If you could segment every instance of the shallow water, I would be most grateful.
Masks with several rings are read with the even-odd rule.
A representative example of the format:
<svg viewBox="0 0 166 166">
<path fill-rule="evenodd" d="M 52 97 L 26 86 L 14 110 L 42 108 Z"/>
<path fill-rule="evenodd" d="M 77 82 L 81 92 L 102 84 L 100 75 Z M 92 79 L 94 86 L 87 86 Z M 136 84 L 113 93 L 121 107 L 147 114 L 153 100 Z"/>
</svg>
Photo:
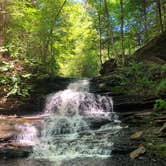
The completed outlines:
<svg viewBox="0 0 166 166">
<path fill-rule="evenodd" d="M 0 160 L 0 166 L 165 166 L 165 161 L 160 159 L 154 158 L 154 156 L 147 156 L 141 159 L 132 160 L 127 157 L 128 156 L 119 155 L 109 158 L 105 159 L 97 158 L 85 158 L 79 159 L 81 158 L 76 158 L 72 160 L 57 161 L 51 162 L 47 160 L 34 160 L 20 159 Z"/>
</svg>

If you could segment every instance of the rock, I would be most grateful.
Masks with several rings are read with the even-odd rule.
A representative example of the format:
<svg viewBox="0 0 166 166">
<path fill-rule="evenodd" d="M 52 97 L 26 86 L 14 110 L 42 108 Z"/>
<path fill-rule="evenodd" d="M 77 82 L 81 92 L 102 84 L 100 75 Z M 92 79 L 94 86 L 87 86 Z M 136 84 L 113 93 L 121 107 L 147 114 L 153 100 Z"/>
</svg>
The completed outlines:
<svg viewBox="0 0 166 166">
<path fill-rule="evenodd" d="M 124 93 L 119 88 L 119 93 L 115 92 L 113 93 L 111 92 L 112 88 L 112 87 L 119 86 L 120 81 L 119 80 L 116 75 L 115 76 L 112 72 L 111 74 L 107 76 L 97 77 L 91 80 L 90 85 L 90 91 L 97 94 L 109 96 L 113 98 L 114 102 L 114 108 L 115 112 L 128 112 L 132 110 L 138 111 L 145 109 L 152 109 L 155 103 L 156 99 L 160 98 L 158 97 L 160 96 L 151 96 L 141 95 L 135 94 L 131 95 Z M 165 99 L 166 97 L 166 96 L 161 96 L 159 97 Z"/>
<path fill-rule="evenodd" d="M 154 122 L 161 126 L 165 124 L 166 122 L 166 116 L 164 116 L 160 117 L 154 118 Z"/>
<path fill-rule="evenodd" d="M 6 144 L 1 144 L 0 147 L 0 158 L 15 158 L 20 157 L 18 158 L 23 157 L 28 157 L 29 154 L 32 153 L 32 147 L 30 146 L 19 145 L 18 143 L 18 145 L 10 143 L 4 143 Z"/>
<path fill-rule="evenodd" d="M 117 66 L 115 60 L 116 59 L 111 59 L 107 61 L 103 64 L 102 65 L 102 69 L 100 70 L 100 74 L 105 75 L 103 74 L 107 74 L 114 71 L 115 70 Z"/>
<path fill-rule="evenodd" d="M 150 41 L 143 47 L 139 49 L 135 52 L 133 56 L 136 56 L 138 60 L 143 61 L 147 63 L 154 63 L 161 64 L 165 64 L 166 60 L 166 46 L 165 48 L 166 42 L 166 31 L 164 32 Z"/>
<path fill-rule="evenodd" d="M 0 126 L 0 142 L 8 141 L 9 140 L 13 137 L 14 137 L 17 132 L 13 126 L 12 124 L 3 122 L 4 121 L 1 121 Z"/>
<path fill-rule="evenodd" d="M 146 150 L 144 146 L 141 146 L 135 150 L 134 151 L 129 154 L 131 155 L 129 155 L 131 159 L 134 159 L 138 157 L 146 152 Z"/>
<path fill-rule="evenodd" d="M 23 123 L 39 123 L 44 121 L 44 118 L 38 117 L 21 117 L 20 119 L 19 117 L 17 121 Z"/>
<path fill-rule="evenodd" d="M 166 122 L 165 122 L 160 130 L 160 133 L 166 133 Z"/>
<path fill-rule="evenodd" d="M 128 143 L 119 143 L 121 144 L 116 144 L 113 146 L 112 153 L 112 154 L 116 155 L 114 154 L 127 154 L 133 151 L 136 147 L 135 145 L 131 145 Z"/>
<path fill-rule="evenodd" d="M 139 131 L 137 132 L 130 136 L 132 137 L 129 137 L 133 140 L 140 140 L 141 139 L 143 135 L 143 131 Z"/>
<path fill-rule="evenodd" d="M 32 151 L 32 145 L 30 144 L 26 144 L 20 143 L 15 140 L 16 136 L 20 133 L 20 130 L 15 126 L 17 125 L 21 125 L 29 123 L 30 124 L 35 124 L 36 126 L 42 122 L 43 120 L 42 118 L 38 117 L 27 117 L 9 116 L 0 116 L 0 158 L 8 158 L 23 157 L 27 157 Z"/>
<path fill-rule="evenodd" d="M 161 128 L 159 132 L 160 133 L 160 137 L 166 137 L 166 121 Z"/>
</svg>

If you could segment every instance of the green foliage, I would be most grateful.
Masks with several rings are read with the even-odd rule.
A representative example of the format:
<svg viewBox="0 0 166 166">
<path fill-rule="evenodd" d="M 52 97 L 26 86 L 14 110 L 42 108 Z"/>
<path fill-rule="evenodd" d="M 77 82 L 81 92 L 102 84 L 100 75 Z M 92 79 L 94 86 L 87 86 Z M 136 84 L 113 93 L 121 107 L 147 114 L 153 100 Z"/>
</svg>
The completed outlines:
<svg viewBox="0 0 166 166">
<path fill-rule="evenodd" d="M 3 62 L 3 63 L 0 67 L 0 71 L 4 73 L 10 72 L 11 74 L 4 75 L 0 75 L 0 81 L 3 86 L 10 85 L 10 87 L 8 87 L 9 95 L 26 95 L 30 88 L 25 85 L 25 82 L 30 79 L 32 75 L 37 79 L 58 75 L 68 77 L 92 77 L 98 75 L 98 71 L 100 70 L 99 59 L 99 52 L 102 51 L 102 60 L 105 61 L 111 57 L 115 56 L 114 50 L 112 44 L 110 44 L 112 38 L 115 42 L 115 49 L 119 55 L 115 58 L 120 65 L 121 59 L 121 35 L 120 31 L 121 23 L 120 1 L 115 0 L 105 1 L 87 0 L 86 3 L 73 0 L 68 1 L 62 0 L 42 0 L 34 1 L 28 0 L 24 1 L 20 0 L 16 0 L 8 2 L 7 11 L 9 14 L 7 18 L 5 30 L 4 34 L 5 38 L 5 47 L 14 59 L 21 64 L 28 64 L 26 71 L 15 72 L 11 72 L 13 68 L 12 63 Z M 132 58 L 131 54 L 138 48 L 144 45 L 149 40 L 158 33 L 156 20 L 156 7 L 154 2 L 147 2 L 144 5 L 143 1 L 138 1 L 124 0 L 124 44 L 126 55 L 128 56 L 129 62 Z M 161 67 L 156 65 L 145 65 L 141 63 L 132 62 L 117 71 L 117 84 L 115 88 L 120 87 L 127 91 L 131 86 L 133 93 L 144 93 L 148 94 L 155 91 L 155 87 L 157 87 L 157 93 L 165 92 L 165 86 L 166 66 Z M 106 11 L 106 7 L 104 2 L 107 2 L 108 9 L 108 13 Z M 99 50 L 99 40 L 101 40 L 101 50 Z M 99 15 L 100 17 L 101 26 L 99 23 Z M 14 73 L 16 78 L 13 80 Z M 99 30 L 101 27 L 101 36 Z M 110 17 L 106 17 L 107 13 Z M 139 18 L 143 18 L 141 22 Z M 111 30 L 113 34 L 111 38 Z M 162 78 L 162 82 L 158 81 Z"/>
<path fill-rule="evenodd" d="M 96 43 L 97 39 L 96 40 L 97 35 L 96 31 L 93 28 L 91 19 L 85 8 L 80 4 L 75 4 L 70 7 L 70 12 L 72 9 L 72 14 L 69 14 L 69 10 L 67 7 L 66 15 L 66 19 L 67 19 L 70 26 L 69 28 L 68 26 L 68 35 L 63 37 L 64 39 L 61 44 L 60 47 L 65 47 L 65 50 L 61 49 L 59 51 L 59 56 L 58 63 L 60 67 L 59 73 L 64 76 L 83 77 L 89 77 L 93 76 L 97 74 L 99 65 L 98 64 L 98 58 L 96 49 L 97 47 Z M 56 42 L 56 46 L 59 47 L 60 42 Z M 76 22 L 74 21 L 77 20 Z"/>
<path fill-rule="evenodd" d="M 139 94 L 144 93 L 148 93 L 148 91 L 154 88 L 154 86 L 153 82 L 150 78 L 150 73 L 148 76 L 149 70 L 148 72 L 149 68 L 147 66 L 142 63 L 137 63 L 133 62 L 128 65 L 129 66 L 124 67 L 119 71 L 121 76 L 121 85 L 122 87 L 123 85 L 128 92 L 129 86 L 131 89 L 130 88 L 129 92 L 133 93 L 137 93 Z M 133 92 L 130 91 L 132 90 Z"/>
<path fill-rule="evenodd" d="M 161 68 L 161 72 L 163 79 L 165 77 L 166 79 L 166 64 L 164 64 Z"/>
<path fill-rule="evenodd" d="M 0 72 L 6 72 L 9 71 L 12 67 L 13 69 L 13 64 L 12 64 L 5 62 L 1 62 L 0 67 Z"/>
<path fill-rule="evenodd" d="M 142 62 L 137 63 L 135 62 L 130 62 L 127 66 L 119 68 L 114 74 L 115 75 L 114 78 L 118 78 L 115 80 L 116 84 L 115 87 L 113 89 L 119 90 L 117 89 L 122 88 L 122 91 L 124 91 L 128 93 L 133 93 L 148 95 L 160 94 L 164 94 L 166 91 L 166 82 L 165 78 L 163 74 L 162 67 L 161 65 L 151 64 L 145 64 Z"/>
<path fill-rule="evenodd" d="M 26 80 L 31 78 L 31 74 L 29 73 L 28 73 L 21 75 L 18 73 L 17 73 L 13 75 L 10 80 L 10 88 L 8 94 L 7 92 L 7 97 L 12 96 L 17 96 L 15 95 L 19 96 L 26 97 L 30 95 L 29 92 L 32 88 L 30 84 L 26 84 Z"/>
<path fill-rule="evenodd" d="M 51 75 L 74 76 L 95 76 L 98 72 L 98 66 L 97 39 L 98 41 L 97 33 L 93 26 L 93 22 L 91 17 L 87 10 L 82 3 L 79 3 L 71 1 L 66 2 L 63 0 L 54 1 L 54 0 L 49 1 L 41 0 L 34 2 L 29 1 L 15 0 L 17 1 L 10 2 L 8 6 L 8 12 L 10 13 L 8 23 L 8 27 L 6 31 L 5 39 L 6 47 L 13 57 L 25 62 L 25 61 L 36 62 L 44 67 L 46 72 Z"/>
<path fill-rule="evenodd" d="M 166 156 L 166 144 L 161 142 L 162 141 L 158 141 L 158 142 L 153 143 L 155 144 L 149 145 L 148 144 L 148 148 L 149 148 L 154 151 L 158 153 L 155 154 L 157 154 L 161 157 L 165 158 Z"/>
<path fill-rule="evenodd" d="M 2 60 L 0 64 L 0 86 L 2 87 L 1 91 L 1 95 L 8 97 L 11 96 L 20 96 L 25 97 L 29 96 L 29 92 L 31 89 L 31 88 L 30 84 L 26 84 L 29 79 L 30 81 L 32 74 L 24 70 L 24 71 L 16 69 L 17 64 L 16 61 L 7 59 L 6 60 Z M 19 68 L 22 69 L 22 67 Z M 5 91 L 5 92 L 2 91 L 6 90 Z M 20 63 L 19 65 L 21 65 Z M 4 86 L 4 90 L 3 88 Z"/>
<path fill-rule="evenodd" d="M 157 99 L 155 102 L 154 106 L 154 110 L 157 111 L 161 111 L 166 109 L 166 100 L 161 99 Z"/>
<path fill-rule="evenodd" d="M 157 93 L 160 94 L 165 94 L 166 92 L 166 79 L 162 79 L 157 86 Z"/>
</svg>

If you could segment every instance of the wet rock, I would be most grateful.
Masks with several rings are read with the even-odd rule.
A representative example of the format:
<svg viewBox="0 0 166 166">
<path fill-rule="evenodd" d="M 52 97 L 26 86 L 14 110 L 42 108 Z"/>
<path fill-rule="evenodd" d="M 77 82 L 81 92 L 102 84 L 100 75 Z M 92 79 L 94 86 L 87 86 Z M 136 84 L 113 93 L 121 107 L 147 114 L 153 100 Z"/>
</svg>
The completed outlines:
<svg viewBox="0 0 166 166">
<path fill-rule="evenodd" d="M 157 124 L 162 125 L 165 123 L 166 123 L 166 116 L 162 117 L 164 116 L 160 117 L 154 118 L 154 120 Z"/>
<path fill-rule="evenodd" d="M 130 136 L 131 139 L 134 140 L 140 140 L 141 139 L 143 135 L 143 131 L 139 131 L 135 133 Z"/>
<path fill-rule="evenodd" d="M 31 123 L 32 124 L 36 126 L 40 125 L 43 120 L 42 118 L 38 117 L 27 117 L 9 116 L 0 116 L 0 158 L 12 158 L 23 157 L 27 157 L 32 151 L 32 145 L 28 143 L 21 142 L 17 142 L 16 139 L 20 134 L 21 133 L 23 129 L 25 132 L 29 132 L 28 130 L 25 130 L 27 126 L 29 130 L 29 128 L 28 124 L 29 124 L 31 128 Z M 18 127 L 20 126 L 24 127 L 21 129 Z M 30 127 L 30 132 L 33 132 L 32 131 Z"/>
<path fill-rule="evenodd" d="M 0 147 L 0 158 L 11 158 L 24 157 L 28 157 L 29 154 L 32 153 L 32 147 L 30 146 L 21 145 L 13 143 L 4 143 L 6 144 L 1 144 Z"/>
<path fill-rule="evenodd" d="M 103 117 L 84 117 L 84 120 L 87 122 L 91 129 L 97 129 L 104 125 L 109 124 L 107 123 L 111 124 L 110 123 L 116 124 L 115 123 L 112 119 L 112 122 L 110 119 Z M 114 119 L 113 115 L 112 118 L 113 119 Z"/>
<path fill-rule="evenodd" d="M 138 157 L 146 152 L 146 150 L 144 146 L 141 146 L 135 150 L 134 151 L 130 153 L 130 158 L 133 159 L 137 158 Z"/>
<path fill-rule="evenodd" d="M 165 138 L 166 136 L 166 121 L 161 128 L 159 132 L 159 137 Z"/>
<path fill-rule="evenodd" d="M 0 124 L 0 142 L 8 141 L 9 140 L 16 135 L 17 131 L 14 129 L 13 125 L 9 123 L 9 124 L 2 121 Z"/>
<path fill-rule="evenodd" d="M 160 130 L 160 133 L 166 133 L 166 121 Z"/>
<path fill-rule="evenodd" d="M 112 154 L 116 155 L 114 154 L 127 154 L 133 151 L 136 147 L 135 145 L 131 145 L 123 143 L 124 144 L 120 143 L 122 144 L 115 144 L 113 148 L 112 153 Z"/>
</svg>

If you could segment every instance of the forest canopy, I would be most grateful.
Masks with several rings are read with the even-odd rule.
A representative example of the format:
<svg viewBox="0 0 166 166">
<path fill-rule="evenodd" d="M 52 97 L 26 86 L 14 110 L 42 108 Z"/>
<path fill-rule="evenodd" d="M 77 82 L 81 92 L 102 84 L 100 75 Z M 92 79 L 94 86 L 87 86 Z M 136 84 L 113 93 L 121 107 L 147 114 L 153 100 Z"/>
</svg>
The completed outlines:
<svg viewBox="0 0 166 166">
<path fill-rule="evenodd" d="M 40 68 L 44 68 L 45 72 L 51 75 L 56 75 L 68 77 L 90 77 L 98 75 L 101 65 L 102 64 L 109 59 L 114 59 L 118 65 L 125 65 L 128 60 L 132 58 L 133 52 L 144 45 L 155 36 L 164 31 L 166 26 L 166 0 L 82 0 L 24 0 L 26 1 L 18 0 L 1 0 L 0 3 L 5 3 L 5 10 L 8 14 L 5 18 L 5 24 L 0 23 L 5 27 L 3 32 L 4 40 L 4 48 L 7 49 L 11 56 L 20 61 L 35 65 Z"/>
</svg>

